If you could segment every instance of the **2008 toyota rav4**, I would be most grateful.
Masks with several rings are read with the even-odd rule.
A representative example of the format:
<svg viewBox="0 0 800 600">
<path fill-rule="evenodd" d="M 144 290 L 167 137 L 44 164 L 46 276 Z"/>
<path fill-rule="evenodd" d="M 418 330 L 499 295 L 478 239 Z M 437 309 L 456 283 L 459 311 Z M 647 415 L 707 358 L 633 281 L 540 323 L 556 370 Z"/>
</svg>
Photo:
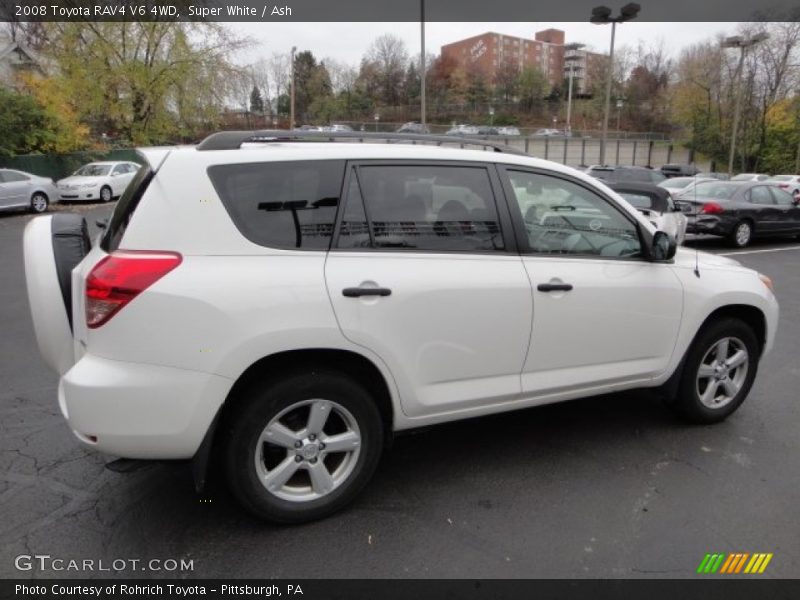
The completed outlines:
<svg viewBox="0 0 800 600">
<path fill-rule="evenodd" d="M 749 393 L 761 357 L 772 348 L 779 311 L 769 279 L 726 258 L 680 249 L 607 186 L 571 168 L 517 154 L 400 143 L 317 142 L 276 138 L 274 133 L 221 132 L 192 148 L 141 150 L 146 163 L 120 201 L 98 243 L 90 248 L 83 218 L 67 215 L 37 217 L 26 227 L 24 243 L 27 284 L 37 339 L 45 361 L 61 375 L 57 400 L 71 428 L 82 443 L 113 455 L 138 459 L 193 459 L 201 472 L 209 455 L 222 457 L 231 489 L 254 514 L 279 522 L 297 522 L 327 515 L 349 503 L 370 479 L 388 438 L 399 430 L 633 388 L 659 388 L 678 412 L 693 422 L 719 422 L 735 411 Z"/>
</svg>

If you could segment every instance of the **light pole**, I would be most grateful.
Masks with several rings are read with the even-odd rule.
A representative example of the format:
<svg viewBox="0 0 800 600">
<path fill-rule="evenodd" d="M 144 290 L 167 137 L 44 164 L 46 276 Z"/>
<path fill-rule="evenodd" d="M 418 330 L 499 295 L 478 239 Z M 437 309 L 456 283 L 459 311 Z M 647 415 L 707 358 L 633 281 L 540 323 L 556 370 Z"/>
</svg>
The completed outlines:
<svg viewBox="0 0 800 600">
<path fill-rule="evenodd" d="M 289 130 L 294 129 L 295 125 L 295 56 L 296 48 L 294 45 L 291 49 L 291 75 L 290 98 L 290 117 Z"/>
<path fill-rule="evenodd" d="M 617 133 L 619 134 L 621 130 L 620 128 L 621 110 L 623 108 L 625 99 L 622 97 L 616 97 L 617 119 Z"/>
<path fill-rule="evenodd" d="M 421 89 L 420 88 L 421 110 L 420 120 L 424 132 L 424 127 L 426 124 L 426 68 L 425 45 L 425 0 L 420 0 L 420 13 L 421 35 L 420 75 Z"/>
<path fill-rule="evenodd" d="M 615 34 L 616 24 L 634 19 L 639 13 L 641 8 L 639 4 L 633 3 L 629 3 L 621 8 L 619 17 L 611 17 L 611 9 L 605 6 L 593 7 L 590 22 L 594 24 L 611 24 L 612 28 L 608 67 L 608 74 L 605 93 L 603 127 L 600 148 L 600 154 L 599 161 L 601 165 L 605 165 L 605 156 L 610 108 L 611 91 L 613 76 L 613 69 Z"/>
<path fill-rule="evenodd" d="M 741 36 L 734 36 L 726 38 L 722 44 L 723 48 L 740 48 L 740 56 L 735 77 L 735 85 L 736 89 L 734 113 L 732 128 L 728 167 L 728 173 L 733 176 L 733 166 L 735 154 L 735 148 L 738 131 L 738 125 L 740 116 L 742 91 L 741 79 L 744 62 L 747 49 L 762 41 L 766 40 L 769 36 L 766 32 L 762 32 L 745 39 Z"/>
<path fill-rule="evenodd" d="M 576 53 L 568 56 L 566 52 L 575 52 L 581 49 L 585 44 L 573 43 L 565 45 L 565 61 L 569 66 L 568 91 L 566 123 L 566 131 L 571 133 L 571 113 L 572 105 L 573 83 L 573 77 L 575 68 L 574 61 L 580 60 Z"/>
</svg>

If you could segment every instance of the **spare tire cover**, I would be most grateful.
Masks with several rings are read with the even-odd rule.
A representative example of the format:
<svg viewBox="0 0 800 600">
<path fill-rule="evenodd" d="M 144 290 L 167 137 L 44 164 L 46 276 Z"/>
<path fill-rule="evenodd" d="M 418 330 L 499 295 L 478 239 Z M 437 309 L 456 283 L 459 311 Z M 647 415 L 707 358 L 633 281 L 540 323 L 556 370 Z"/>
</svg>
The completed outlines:
<svg viewBox="0 0 800 600">
<path fill-rule="evenodd" d="M 83 259 L 91 249 L 91 243 L 85 218 L 77 214 L 63 213 L 53 214 L 51 227 L 54 258 L 59 284 L 69 323 L 71 330 L 73 325 L 72 304 L 72 282 L 71 275 L 72 271 Z"/>
</svg>

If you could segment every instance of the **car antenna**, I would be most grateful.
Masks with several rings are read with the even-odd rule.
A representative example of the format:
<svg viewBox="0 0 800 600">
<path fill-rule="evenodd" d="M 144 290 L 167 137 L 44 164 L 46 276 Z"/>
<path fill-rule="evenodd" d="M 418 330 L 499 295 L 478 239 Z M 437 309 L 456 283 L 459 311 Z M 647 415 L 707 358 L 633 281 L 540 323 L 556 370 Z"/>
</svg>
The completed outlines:
<svg viewBox="0 0 800 600">
<path fill-rule="evenodd" d="M 694 182 L 692 189 L 694 196 L 694 204 L 695 228 L 697 224 L 698 211 L 697 194 L 697 183 L 698 175 L 694 161 L 690 164 L 693 168 L 694 174 Z M 695 264 L 694 273 L 697 278 L 700 278 L 699 263 L 699 249 L 696 243 L 697 240 L 695 240 Z"/>
</svg>

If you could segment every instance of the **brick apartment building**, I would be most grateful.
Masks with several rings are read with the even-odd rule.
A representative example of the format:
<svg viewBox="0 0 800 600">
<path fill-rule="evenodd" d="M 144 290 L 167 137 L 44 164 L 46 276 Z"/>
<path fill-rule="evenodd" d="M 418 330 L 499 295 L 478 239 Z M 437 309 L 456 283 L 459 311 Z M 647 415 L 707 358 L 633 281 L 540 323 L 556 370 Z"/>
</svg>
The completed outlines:
<svg viewBox="0 0 800 600">
<path fill-rule="evenodd" d="M 443 57 L 450 57 L 462 65 L 466 70 L 479 70 L 489 83 L 493 82 L 499 67 L 509 61 L 516 63 L 520 70 L 531 66 L 540 69 L 551 86 L 559 85 L 569 73 L 570 64 L 573 69 L 573 91 L 576 95 L 585 93 L 589 90 L 591 73 L 597 61 L 604 59 L 605 55 L 597 54 L 583 50 L 569 50 L 565 48 L 565 32 L 557 29 L 547 29 L 535 33 L 534 39 L 529 39 L 489 32 L 442 46 L 441 53 Z M 565 54 L 572 59 L 565 62 Z"/>
</svg>

